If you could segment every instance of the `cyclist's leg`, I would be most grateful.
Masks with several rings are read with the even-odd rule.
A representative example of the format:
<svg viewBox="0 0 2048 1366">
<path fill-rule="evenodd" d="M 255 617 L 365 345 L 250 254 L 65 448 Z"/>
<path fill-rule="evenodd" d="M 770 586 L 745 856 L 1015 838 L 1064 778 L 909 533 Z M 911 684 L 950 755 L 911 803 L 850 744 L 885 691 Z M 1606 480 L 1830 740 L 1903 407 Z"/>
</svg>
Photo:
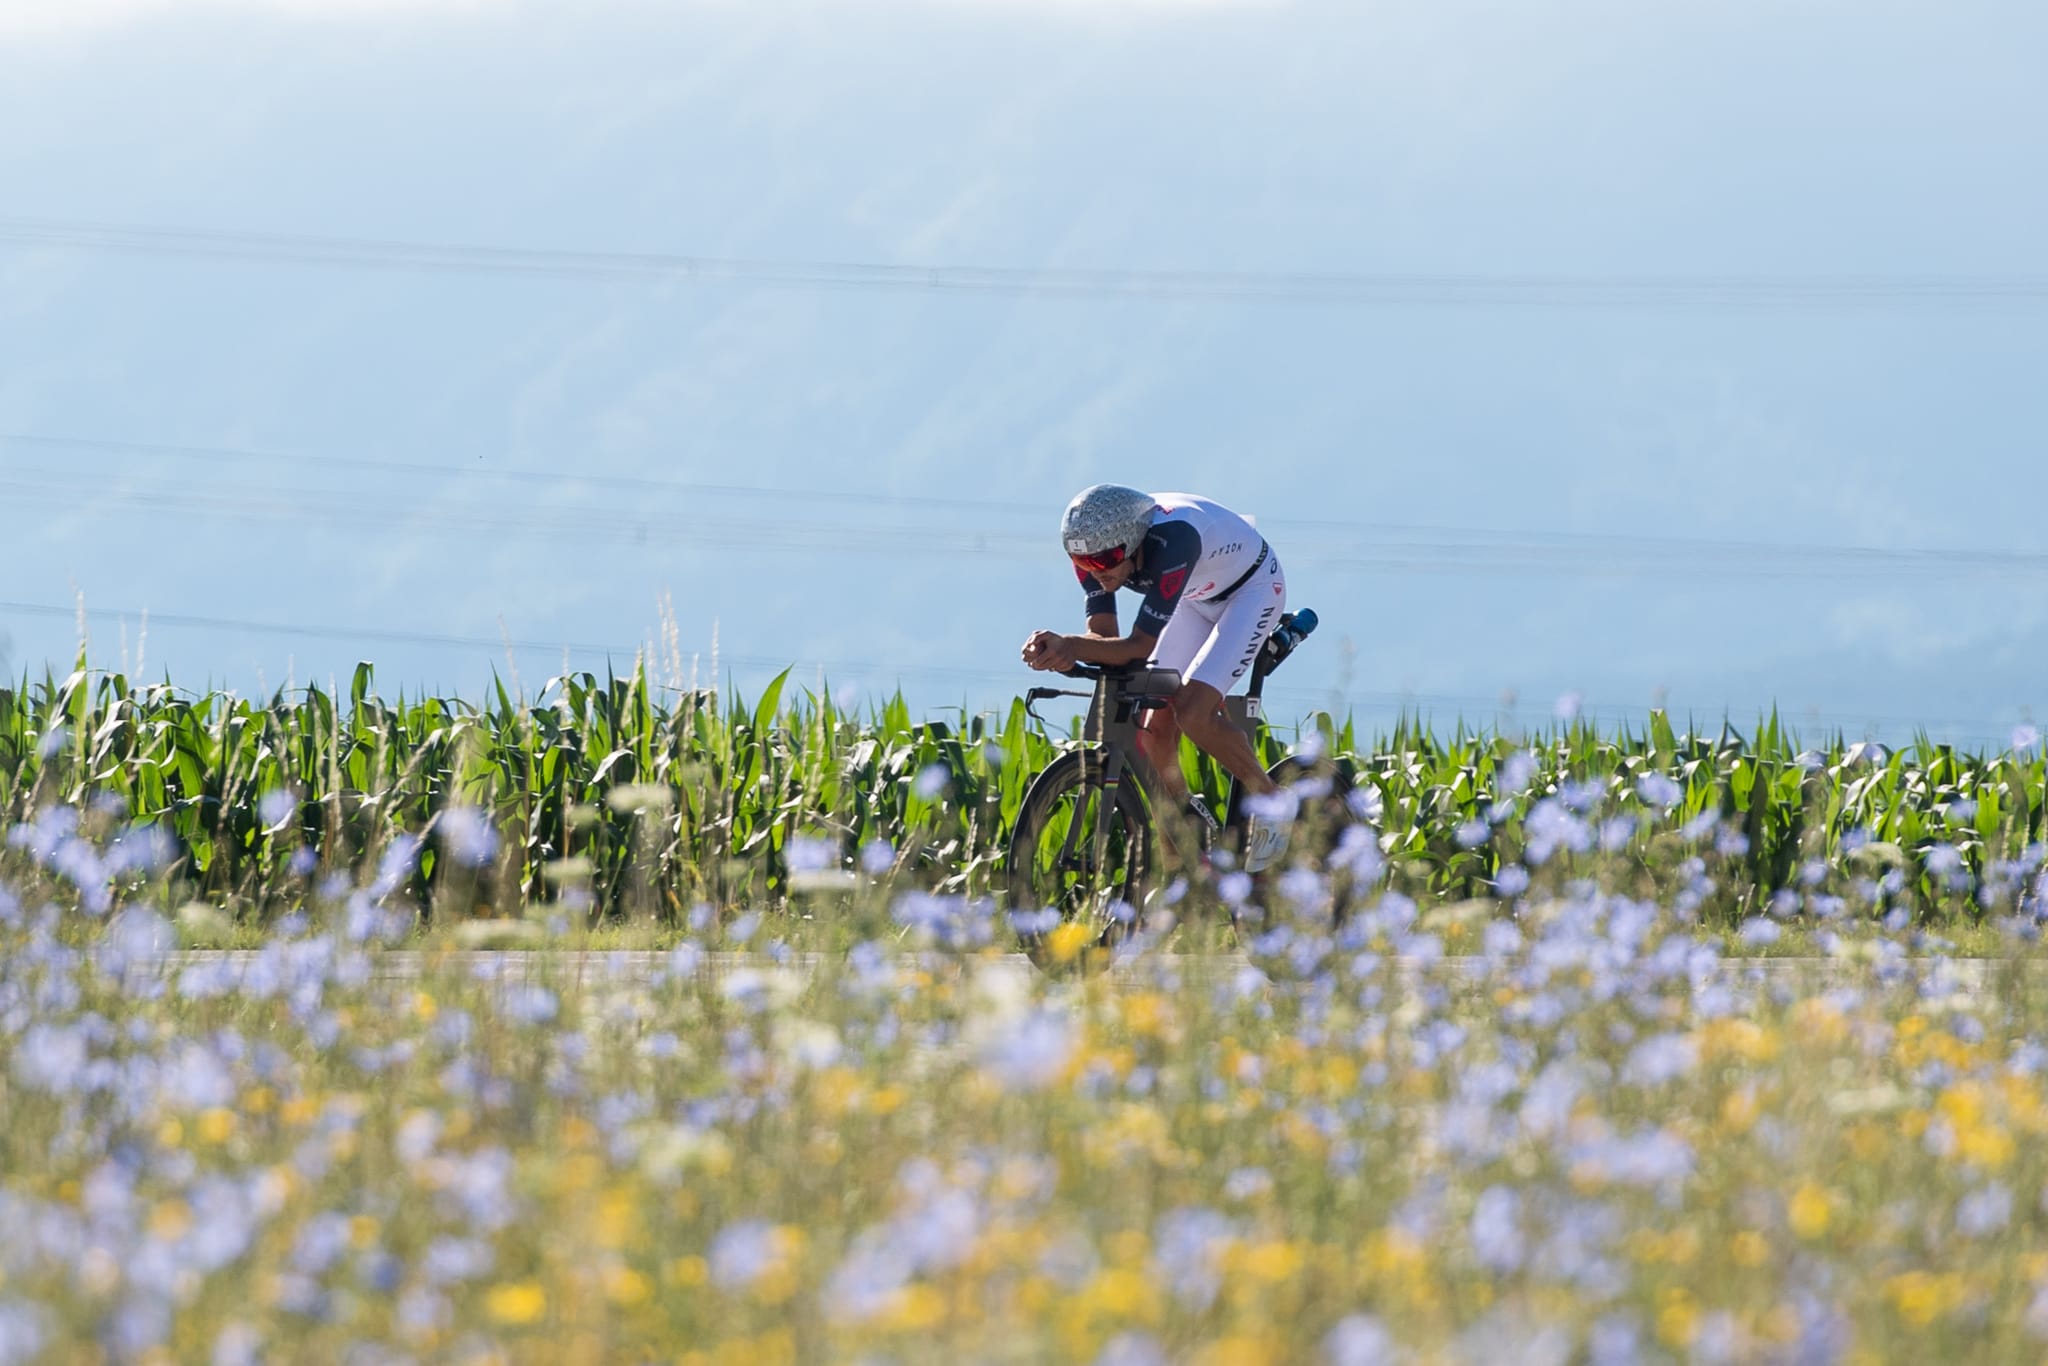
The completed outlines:
<svg viewBox="0 0 2048 1366">
<path fill-rule="evenodd" d="M 1184 681 L 1174 707 L 1179 726 L 1197 746 L 1215 758 L 1253 795 L 1271 794 L 1277 788 L 1260 764 L 1248 737 L 1222 712 L 1222 698 L 1248 674 L 1284 610 L 1286 599 L 1285 577 L 1276 555 L 1269 551 L 1266 565 L 1223 604 L 1212 632 L 1183 673 Z"/>
<path fill-rule="evenodd" d="M 1186 806 L 1190 794 L 1179 760 L 1180 727 L 1173 707 L 1159 707 L 1144 713 L 1137 738 L 1140 750 L 1157 773 L 1161 784 L 1160 795 L 1171 809 L 1178 811 Z M 1213 634 L 1213 618 L 1200 610 L 1202 605 L 1184 603 L 1170 616 L 1149 661 L 1154 667 L 1173 668 L 1186 678 L 1191 664 Z"/>
</svg>

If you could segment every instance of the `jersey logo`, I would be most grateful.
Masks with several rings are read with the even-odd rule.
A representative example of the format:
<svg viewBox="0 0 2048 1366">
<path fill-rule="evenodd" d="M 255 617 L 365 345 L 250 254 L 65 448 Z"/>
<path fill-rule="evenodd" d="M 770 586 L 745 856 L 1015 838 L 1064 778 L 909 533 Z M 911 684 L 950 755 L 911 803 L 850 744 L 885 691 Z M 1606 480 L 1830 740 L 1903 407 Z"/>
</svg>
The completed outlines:
<svg viewBox="0 0 2048 1366">
<path fill-rule="evenodd" d="M 1178 596 L 1187 576 L 1187 569 L 1183 567 L 1168 571 L 1162 575 L 1159 581 L 1159 590 L 1162 597 L 1170 599 Z"/>
</svg>

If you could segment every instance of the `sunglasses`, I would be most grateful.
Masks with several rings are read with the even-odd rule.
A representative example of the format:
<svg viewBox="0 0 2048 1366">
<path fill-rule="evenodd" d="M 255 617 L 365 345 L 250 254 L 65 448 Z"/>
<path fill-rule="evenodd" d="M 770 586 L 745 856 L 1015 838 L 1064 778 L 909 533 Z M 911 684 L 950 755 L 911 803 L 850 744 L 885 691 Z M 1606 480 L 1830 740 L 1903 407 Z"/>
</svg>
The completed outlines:
<svg viewBox="0 0 2048 1366">
<path fill-rule="evenodd" d="M 1109 570 L 1124 562 L 1127 557 L 1125 548 L 1119 545 L 1093 554 L 1071 554 L 1071 558 L 1076 565 L 1089 572 L 1100 572 Z"/>
</svg>

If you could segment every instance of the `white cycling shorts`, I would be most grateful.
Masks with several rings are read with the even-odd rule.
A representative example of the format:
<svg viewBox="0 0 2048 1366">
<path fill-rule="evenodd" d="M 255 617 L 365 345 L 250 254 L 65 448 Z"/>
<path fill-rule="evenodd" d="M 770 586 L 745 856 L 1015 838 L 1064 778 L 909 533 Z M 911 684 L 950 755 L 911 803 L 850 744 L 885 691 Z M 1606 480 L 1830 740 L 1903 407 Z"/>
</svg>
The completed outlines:
<svg viewBox="0 0 2048 1366">
<path fill-rule="evenodd" d="M 1286 604 L 1286 584 L 1280 561 L 1269 545 L 1265 563 L 1224 601 L 1180 602 L 1165 626 L 1150 660 L 1153 666 L 1178 669 L 1184 682 L 1204 682 L 1226 695 L 1249 674 L 1260 649 L 1277 626 Z"/>
</svg>

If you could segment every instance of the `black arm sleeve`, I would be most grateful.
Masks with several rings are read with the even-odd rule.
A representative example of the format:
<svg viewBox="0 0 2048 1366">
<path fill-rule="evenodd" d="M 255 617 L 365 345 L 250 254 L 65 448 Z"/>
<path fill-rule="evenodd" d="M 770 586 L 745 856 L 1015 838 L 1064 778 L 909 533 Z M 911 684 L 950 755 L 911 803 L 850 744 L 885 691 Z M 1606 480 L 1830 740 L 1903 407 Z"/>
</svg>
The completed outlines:
<svg viewBox="0 0 2048 1366">
<path fill-rule="evenodd" d="M 1114 594 L 1102 588 L 1092 575 L 1076 566 L 1076 576 L 1086 593 L 1084 616 L 1089 617 L 1106 614 L 1115 617 L 1116 609 Z"/>
<path fill-rule="evenodd" d="M 1151 581 L 1137 615 L 1133 630 L 1156 636 L 1162 632 L 1176 607 L 1190 575 L 1201 558 L 1203 548 L 1199 532 L 1185 522 L 1169 522 L 1155 527 L 1147 536 L 1143 549 L 1145 573 Z"/>
</svg>

